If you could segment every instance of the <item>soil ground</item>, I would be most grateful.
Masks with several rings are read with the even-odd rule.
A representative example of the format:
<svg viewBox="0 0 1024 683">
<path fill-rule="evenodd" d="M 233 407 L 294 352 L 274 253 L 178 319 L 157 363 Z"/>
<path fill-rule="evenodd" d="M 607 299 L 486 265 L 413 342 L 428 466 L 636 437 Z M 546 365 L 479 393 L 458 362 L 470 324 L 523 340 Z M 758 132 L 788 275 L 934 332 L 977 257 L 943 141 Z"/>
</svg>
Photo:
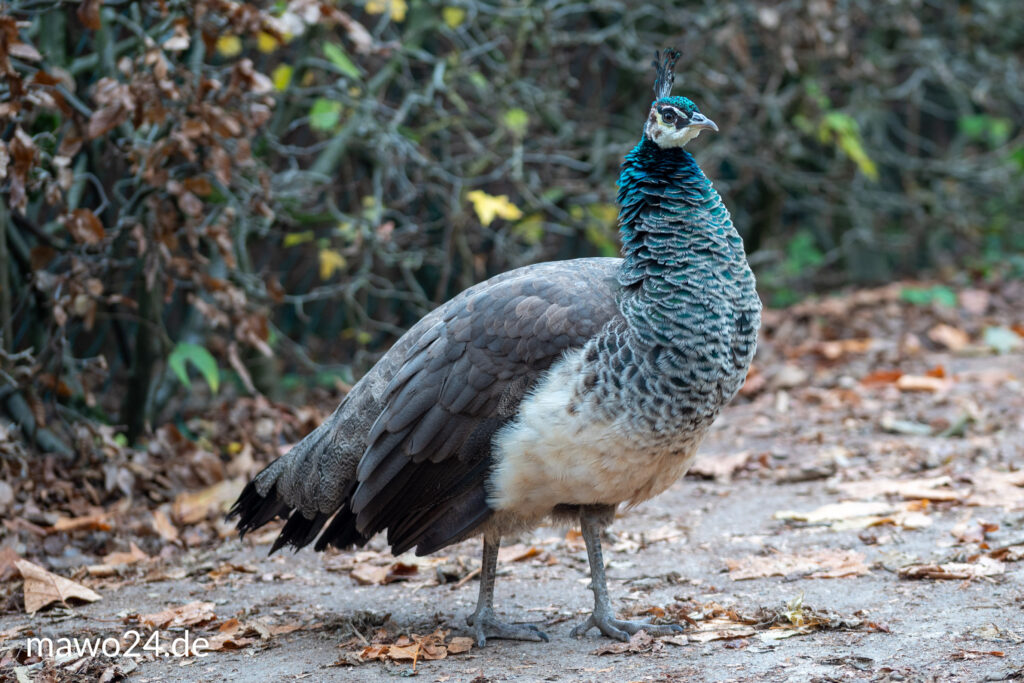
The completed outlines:
<svg viewBox="0 0 1024 683">
<path fill-rule="evenodd" d="M 469 635 L 464 620 L 476 601 L 479 539 L 447 548 L 441 558 L 399 558 L 397 568 L 378 537 L 366 551 L 266 555 L 272 534 L 208 543 L 97 578 L 51 561 L 50 568 L 95 588 L 102 600 L 25 614 L 20 608 L 0 612 L 0 677 L 45 680 L 127 674 L 132 681 L 384 681 L 411 674 L 428 681 L 990 681 L 1024 679 L 1024 356 L 1018 348 L 998 356 L 971 343 L 956 350 L 880 331 L 864 346 L 831 347 L 809 335 L 814 348 L 768 342 L 757 363 L 762 380 L 724 412 L 704 446 L 697 470 L 653 500 L 621 513 L 605 539 L 610 589 L 618 612 L 658 618 L 688 616 L 686 636 L 653 642 L 640 636 L 624 647 L 594 633 L 574 639 L 568 632 L 592 607 L 585 553 L 576 534 L 548 526 L 506 543 L 515 546 L 499 569 L 495 607 L 510 621 L 536 624 L 552 637 L 548 643 L 498 641 L 435 661 L 392 661 L 385 652 L 403 635 L 448 630 L 447 638 Z M 196 602 L 211 602 L 215 616 L 187 626 L 193 636 L 211 636 L 243 626 L 235 640 L 201 658 L 145 657 L 126 665 L 124 659 L 37 661 L 22 651 L 26 637 L 121 636 L 145 615 Z M 381 585 L 385 567 L 403 580 Z M 19 584 L 10 581 L 8 594 L 19 599 Z M 384 659 L 358 662 L 376 652 Z"/>
</svg>

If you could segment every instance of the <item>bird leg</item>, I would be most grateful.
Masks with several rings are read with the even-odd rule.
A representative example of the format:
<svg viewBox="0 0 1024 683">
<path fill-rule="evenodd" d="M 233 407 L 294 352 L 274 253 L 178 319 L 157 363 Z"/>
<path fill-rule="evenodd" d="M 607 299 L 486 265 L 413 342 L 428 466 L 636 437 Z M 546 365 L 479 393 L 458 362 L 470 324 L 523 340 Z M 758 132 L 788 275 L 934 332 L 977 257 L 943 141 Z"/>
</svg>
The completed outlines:
<svg viewBox="0 0 1024 683">
<path fill-rule="evenodd" d="M 492 538 L 485 534 L 483 540 L 483 550 L 480 577 L 480 587 L 477 607 L 473 614 L 467 617 L 467 624 L 471 626 L 478 647 L 484 647 L 488 638 L 539 641 L 548 641 L 549 637 L 535 626 L 527 624 L 510 624 L 498 620 L 494 614 L 493 605 L 494 587 L 500 537 Z"/>
<path fill-rule="evenodd" d="M 600 533 L 608 518 L 607 508 L 583 507 L 580 513 L 581 531 L 586 544 L 592 579 L 591 584 L 595 599 L 594 611 L 584 622 L 576 626 L 571 632 L 571 636 L 580 637 L 584 635 L 592 628 L 597 627 L 604 635 L 624 642 L 629 640 L 631 635 L 643 629 L 652 636 L 665 635 L 682 632 L 683 628 L 677 624 L 663 625 L 653 625 L 643 621 L 632 621 L 615 619 L 608 592 L 600 539 Z"/>
</svg>

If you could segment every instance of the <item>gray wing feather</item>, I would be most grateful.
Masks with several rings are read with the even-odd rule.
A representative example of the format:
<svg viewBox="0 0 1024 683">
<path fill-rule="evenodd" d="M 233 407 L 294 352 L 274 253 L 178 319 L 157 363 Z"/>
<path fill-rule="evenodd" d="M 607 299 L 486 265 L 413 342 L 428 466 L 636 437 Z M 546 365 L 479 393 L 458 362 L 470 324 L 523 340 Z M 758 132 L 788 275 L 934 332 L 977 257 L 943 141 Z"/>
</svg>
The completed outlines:
<svg viewBox="0 0 1024 683">
<path fill-rule="evenodd" d="M 426 520 L 440 520 L 452 534 L 465 533 L 461 520 L 487 517 L 479 508 L 490 441 L 499 426 L 514 414 L 519 402 L 543 371 L 567 349 L 581 346 L 617 314 L 615 276 L 620 259 L 597 258 L 539 264 L 512 271 L 473 286 L 423 318 L 355 385 L 332 416 L 285 455 L 260 472 L 233 508 L 244 531 L 294 510 L 279 542 L 306 544 L 330 516 L 338 513 L 324 537 L 337 528 L 345 543 L 357 542 L 382 529 L 402 526 L 403 536 L 429 538 L 429 545 L 444 541 L 446 531 L 421 529 Z M 357 521 L 340 519 L 342 513 L 356 516 Z"/>
</svg>

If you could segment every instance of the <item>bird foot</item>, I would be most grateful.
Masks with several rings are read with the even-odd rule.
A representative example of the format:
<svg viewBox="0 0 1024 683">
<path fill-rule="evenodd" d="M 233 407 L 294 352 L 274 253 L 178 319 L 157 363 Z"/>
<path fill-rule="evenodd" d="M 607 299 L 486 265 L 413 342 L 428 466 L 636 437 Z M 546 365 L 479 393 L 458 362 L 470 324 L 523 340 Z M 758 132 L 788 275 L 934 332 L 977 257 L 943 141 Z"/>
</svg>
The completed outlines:
<svg viewBox="0 0 1024 683">
<path fill-rule="evenodd" d="M 479 609 L 467 617 L 467 623 L 472 629 L 478 647 L 484 647 L 488 638 L 535 641 L 549 642 L 549 638 L 547 634 L 539 630 L 536 626 L 529 624 L 510 624 L 497 619 L 492 609 Z"/>
<path fill-rule="evenodd" d="M 670 635 L 683 632 L 683 628 L 679 624 L 656 625 L 641 621 L 618 620 L 609 614 L 599 615 L 591 614 L 587 620 L 573 628 L 570 634 L 574 637 L 582 637 L 592 628 L 597 627 L 603 635 L 625 642 L 629 640 L 631 635 L 643 630 L 652 636 Z"/>
</svg>

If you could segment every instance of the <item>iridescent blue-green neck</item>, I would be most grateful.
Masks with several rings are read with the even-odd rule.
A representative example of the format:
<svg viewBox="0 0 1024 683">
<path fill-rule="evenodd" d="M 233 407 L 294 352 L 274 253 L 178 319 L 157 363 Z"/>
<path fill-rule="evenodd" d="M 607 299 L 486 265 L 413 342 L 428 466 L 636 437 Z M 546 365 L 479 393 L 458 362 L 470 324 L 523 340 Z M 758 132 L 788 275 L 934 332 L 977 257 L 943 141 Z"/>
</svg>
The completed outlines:
<svg viewBox="0 0 1024 683">
<path fill-rule="evenodd" d="M 679 259 L 688 256 L 686 246 L 709 228 L 723 227 L 722 222 L 732 225 L 717 193 L 690 153 L 681 148 L 662 148 L 645 137 L 625 158 L 619 180 L 618 202 L 620 206 L 619 221 L 623 260 L 618 279 L 625 288 L 637 285 L 650 276 L 663 273 L 665 268 L 680 267 Z"/>
<path fill-rule="evenodd" d="M 661 364 L 666 371 L 690 369 L 694 354 L 717 356 L 718 372 L 733 368 L 745 370 L 752 349 L 760 306 L 741 240 L 718 193 L 691 155 L 680 148 L 662 148 L 645 137 L 626 157 L 619 180 L 620 227 L 623 260 L 617 277 L 624 291 L 619 306 L 639 347 L 666 351 Z"/>
</svg>

